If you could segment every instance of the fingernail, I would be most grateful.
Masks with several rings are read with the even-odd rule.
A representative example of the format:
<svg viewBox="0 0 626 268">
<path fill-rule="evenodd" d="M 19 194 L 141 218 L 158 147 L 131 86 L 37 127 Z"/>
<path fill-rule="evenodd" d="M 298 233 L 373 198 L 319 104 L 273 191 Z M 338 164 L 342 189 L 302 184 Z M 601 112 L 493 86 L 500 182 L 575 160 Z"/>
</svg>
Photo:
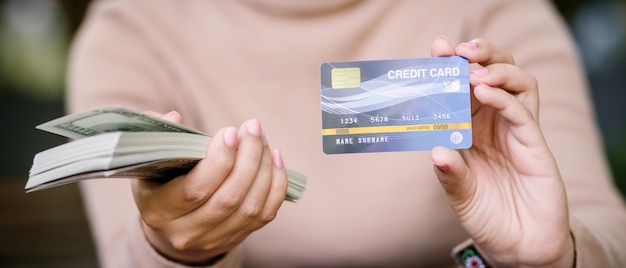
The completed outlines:
<svg viewBox="0 0 626 268">
<path fill-rule="evenodd" d="M 486 68 L 479 68 L 481 69 L 476 69 L 471 72 L 480 77 L 482 77 L 488 74 L 488 69 Z"/>
<path fill-rule="evenodd" d="M 449 170 L 449 167 L 447 165 L 441 164 L 435 164 L 436 167 L 440 170 L 445 172 L 445 171 Z"/>
<path fill-rule="evenodd" d="M 441 35 L 437 37 L 440 39 L 442 39 L 449 42 L 449 40 L 447 36 L 445 35 Z"/>
<path fill-rule="evenodd" d="M 171 111 L 167 113 L 162 115 L 161 118 L 162 119 L 168 120 L 171 119 L 175 112 L 173 111 Z"/>
<path fill-rule="evenodd" d="M 490 89 L 492 88 L 488 85 L 482 82 L 480 82 L 482 83 L 478 84 L 486 89 Z"/>
<path fill-rule="evenodd" d="M 246 128 L 249 133 L 255 135 L 261 135 L 261 128 L 260 121 L 257 119 L 253 119 L 247 122 Z"/>
<path fill-rule="evenodd" d="M 470 49 L 471 50 L 475 50 L 477 46 L 475 42 L 470 42 L 472 41 L 468 42 L 461 43 L 461 45 L 463 45 Z"/>
<path fill-rule="evenodd" d="M 272 154 L 273 158 L 273 162 L 274 166 L 279 167 L 277 168 L 282 168 L 284 165 L 282 157 L 282 153 L 281 153 L 280 149 L 276 148 L 278 149 L 274 149 Z"/>
<path fill-rule="evenodd" d="M 234 127 L 231 127 L 227 128 L 224 134 L 224 142 L 229 146 L 233 146 L 236 144 L 237 140 L 237 129 Z"/>
</svg>

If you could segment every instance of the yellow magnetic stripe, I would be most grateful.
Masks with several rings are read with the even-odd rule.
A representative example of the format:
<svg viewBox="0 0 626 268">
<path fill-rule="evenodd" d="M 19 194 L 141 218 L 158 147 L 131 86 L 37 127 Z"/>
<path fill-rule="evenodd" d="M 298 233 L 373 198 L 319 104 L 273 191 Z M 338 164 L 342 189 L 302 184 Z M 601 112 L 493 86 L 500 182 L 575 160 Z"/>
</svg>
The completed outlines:
<svg viewBox="0 0 626 268">
<path fill-rule="evenodd" d="M 462 122 L 460 123 L 453 123 L 431 124 L 402 125 L 392 126 L 376 126 L 364 127 L 342 128 L 338 128 L 322 129 L 322 135 L 336 135 L 359 134 L 389 133 L 411 132 L 422 131 L 450 130 L 469 129 L 471 128 L 471 122 Z M 437 129 L 433 128 L 438 125 Z"/>
</svg>

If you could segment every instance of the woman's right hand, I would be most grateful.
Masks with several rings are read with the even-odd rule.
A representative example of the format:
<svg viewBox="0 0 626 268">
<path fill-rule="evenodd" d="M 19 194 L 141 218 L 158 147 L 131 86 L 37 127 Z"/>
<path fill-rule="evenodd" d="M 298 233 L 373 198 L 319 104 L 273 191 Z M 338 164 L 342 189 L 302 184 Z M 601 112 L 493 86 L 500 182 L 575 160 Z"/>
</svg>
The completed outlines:
<svg viewBox="0 0 626 268">
<path fill-rule="evenodd" d="M 220 129 L 212 139 L 208 147 L 206 157 L 197 164 L 189 173 L 175 178 L 165 183 L 148 180 L 133 180 L 132 189 L 136 204 L 143 220 L 143 230 L 150 243 L 162 254 L 168 258 L 186 264 L 209 264 L 215 261 L 225 253 L 237 246 L 249 235 L 274 219 L 285 197 L 287 186 L 287 175 L 279 149 L 271 152 L 261 128 L 260 120 L 252 119 L 243 123 L 239 129 L 232 127 Z M 175 111 L 159 117 L 174 122 L 181 122 L 181 116 Z"/>
</svg>

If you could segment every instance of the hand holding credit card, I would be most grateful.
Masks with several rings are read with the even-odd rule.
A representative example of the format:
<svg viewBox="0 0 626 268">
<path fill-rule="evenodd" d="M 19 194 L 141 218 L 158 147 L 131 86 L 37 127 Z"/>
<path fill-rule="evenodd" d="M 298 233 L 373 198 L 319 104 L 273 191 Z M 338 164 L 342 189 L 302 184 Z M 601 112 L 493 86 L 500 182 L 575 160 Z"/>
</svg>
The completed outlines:
<svg viewBox="0 0 626 268">
<path fill-rule="evenodd" d="M 472 132 L 469 83 L 469 63 L 464 57 L 444 57 L 323 63 L 320 68 L 321 78 L 321 95 L 323 150 L 327 154 L 428 150 L 438 146 L 442 146 L 453 149 L 466 149 L 472 146 Z"/>
</svg>

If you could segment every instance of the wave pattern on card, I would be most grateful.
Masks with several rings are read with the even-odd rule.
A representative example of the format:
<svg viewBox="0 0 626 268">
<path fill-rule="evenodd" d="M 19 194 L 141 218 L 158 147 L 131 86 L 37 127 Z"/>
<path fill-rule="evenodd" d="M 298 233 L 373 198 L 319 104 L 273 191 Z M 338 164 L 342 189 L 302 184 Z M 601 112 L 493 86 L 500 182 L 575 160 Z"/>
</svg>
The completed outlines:
<svg viewBox="0 0 626 268">
<path fill-rule="evenodd" d="M 453 149 L 464 149 L 472 146 L 472 132 L 469 83 L 469 62 L 460 56 L 445 57 L 322 63 L 320 68 L 321 76 L 321 95 L 323 150 L 327 154 L 428 150 L 438 146 L 443 146 Z"/>
</svg>

